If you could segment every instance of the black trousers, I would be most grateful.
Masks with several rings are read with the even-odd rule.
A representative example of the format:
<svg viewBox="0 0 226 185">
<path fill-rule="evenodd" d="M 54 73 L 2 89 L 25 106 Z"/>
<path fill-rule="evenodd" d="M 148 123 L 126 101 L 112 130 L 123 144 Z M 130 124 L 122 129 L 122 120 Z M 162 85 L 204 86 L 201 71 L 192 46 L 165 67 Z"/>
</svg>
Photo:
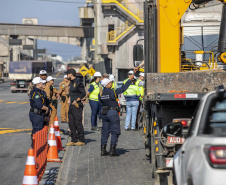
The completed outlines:
<svg viewBox="0 0 226 185">
<path fill-rule="evenodd" d="M 81 142 L 85 142 L 84 133 L 84 129 L 82 123 L 82 113 L 83 109 L 82 107 L 78 108 L 77 109 L 74 105 L 70 105 L 69 108 L 68 116 L 69 118 L 69 127 L 71 131 L 71 140 L 72 142 L 76 142 L 80 141 Z"/>
</svg>

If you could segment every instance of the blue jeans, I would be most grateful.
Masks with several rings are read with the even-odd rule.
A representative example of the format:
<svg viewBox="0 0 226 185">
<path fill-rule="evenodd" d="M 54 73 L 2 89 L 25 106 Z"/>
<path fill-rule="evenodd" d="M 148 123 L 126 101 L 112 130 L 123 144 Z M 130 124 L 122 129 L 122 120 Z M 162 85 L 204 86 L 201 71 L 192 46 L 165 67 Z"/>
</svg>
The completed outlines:
<svg viewBox="0 0 226 185">
<path fill-rule="evenodd" d="M 89 102 L 91 109 L 91 126 L 95 126 L 93 127 L 97 126 L 97 116 L 100 110 L 100 104 L 99 106 L 100 102 L 98 101 L 89 100 Z"/>
<path fill-rule="evenodd" d="M 130 124 L 130 119 L 131 121 L 131 129 L 135 129 L 136 120 L 138 105 L 139 107 L 139 101 L 127 101 L 126 104 L 126 118 L 124 128 L 127 129 L 128 129 Z M 132 120 L 131 118 L 132 116 Z"/>
</svg>

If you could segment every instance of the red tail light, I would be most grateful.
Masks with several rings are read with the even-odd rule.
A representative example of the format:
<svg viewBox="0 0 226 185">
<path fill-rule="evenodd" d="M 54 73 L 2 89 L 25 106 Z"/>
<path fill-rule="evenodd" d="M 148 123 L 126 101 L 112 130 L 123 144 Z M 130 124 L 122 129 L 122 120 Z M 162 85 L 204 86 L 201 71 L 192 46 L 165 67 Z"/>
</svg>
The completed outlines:
<svg viewBox="0 0 226 185">
<path fill-rule="evenodd" d="M 15 82 L 11 82 L 11 85 L 16 85 L 16 83 Z"/>
<path fill-rule="evenodd" d="M 210 161 L 214 166 L 214 164 L 219 165 L 226 165 L 226 146 L 211 146 L 209 149 L 209 157 Z"/>
<path fill-rule="evenodd" d="M 182 122 L 180 123 L 184 126 L 182 127 L 189 127 L 190 125 L 191 119 L 189 118 L 179 118 L 177 119 L 173 119 L 173 122 Z"/>
</svg>

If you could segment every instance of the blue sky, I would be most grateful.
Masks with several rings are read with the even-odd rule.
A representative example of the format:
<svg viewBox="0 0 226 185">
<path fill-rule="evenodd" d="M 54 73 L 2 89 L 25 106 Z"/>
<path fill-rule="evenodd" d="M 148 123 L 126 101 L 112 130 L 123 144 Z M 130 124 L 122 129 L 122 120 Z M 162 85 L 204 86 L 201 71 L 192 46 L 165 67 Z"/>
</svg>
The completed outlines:
<svg viewBox="0 0 226 185">
<path fill-rule="evenodd" d="M 13 23 L 22 24 L 22 19 L 27 17 L 31 17 L 38 18 L 40 25 L 47 25 L 70 26 L 79 26 L 80 24 L 78 7 L 84 6 L 86 0 L 79 0 L 79 2 L 85 2 L 83 3 L 66 3 L 48 2 L 36 0 L 1 0 L 0 9 L 0 23 Z M 65 60 L 70 59 L 73 57 L 80 56 L 81 48 L 77 46 L 45 41 L 38 41 L 38 48 L 43 49 L 41 48 L 46 48 L 50 53 L 55 54 L 62 56 Z M 78 0 L 59 0 L 62 1 L 78 2 Z"/>
</svg>

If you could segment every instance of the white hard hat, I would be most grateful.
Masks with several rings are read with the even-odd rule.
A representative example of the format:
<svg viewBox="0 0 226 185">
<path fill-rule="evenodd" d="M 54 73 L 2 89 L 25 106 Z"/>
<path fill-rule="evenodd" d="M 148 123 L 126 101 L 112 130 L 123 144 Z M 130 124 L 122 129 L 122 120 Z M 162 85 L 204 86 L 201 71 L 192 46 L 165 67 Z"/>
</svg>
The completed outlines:
<svg viewBox="0 0 226 185">
<path fill-rule="evenodd" d="M 110 76 L 109 74 L 109 79 L 112 81 L 114 81 L 114 75 L 112 73 Z"/>
<path fill-rule="evenodd" d="M 112 80 L 108 79 L 109 78 L 105 78 L 101 81 L 101 86 L 102 84 L 105 88 Z"/>
<path fill-rule="evenodd" d="M 129 74 L 133 74 L 135 73 L 131 70 L 127 73 Z"/>
<path fill-rule="evenodd" d="M 94 75 L 94 77 L 101 77 L 102 76 L 100 72 L 95 72 Z"/>
<path fill-rule="evenodd" d="M 48 73 L 44 70 L 41 70 L 39 73 L 41 75 L 46 74 Z"/>
<path fill-rule="evenodd" d="M 50 80 L 55 80 L 56 78 L 51 77 L 53 76 L 48 76 L 47 78 L 47 82 L 52 81 Z"/>
<path fill-rule="evenodd" d="M 35 85 L 40 83 L 44 83 L 42 82 L 43 80 L 39 77 L 35 77 L 32 81 L 33 84 Z"/>
<path fill-rule="evenodd" d="M 145 73 L 142 72 L 138 75 L 144 77 L 145 77 Z"/>
<path fill-rule="evenodd" d="M 67 78 L 67 75 L 64 75 L 64 78 Z"/>
</svg>

